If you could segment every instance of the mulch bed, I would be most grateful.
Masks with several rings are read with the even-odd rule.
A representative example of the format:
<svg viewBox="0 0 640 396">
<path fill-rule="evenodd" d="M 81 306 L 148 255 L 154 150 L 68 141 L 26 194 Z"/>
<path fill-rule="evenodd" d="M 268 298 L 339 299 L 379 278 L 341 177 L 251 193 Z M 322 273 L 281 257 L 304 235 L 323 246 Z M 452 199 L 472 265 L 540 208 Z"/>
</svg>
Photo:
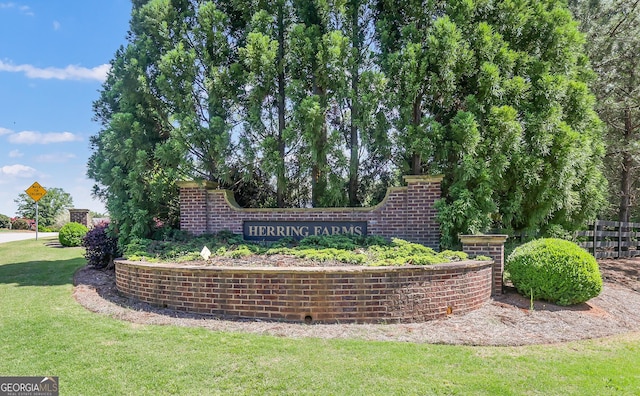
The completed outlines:
<svg viewBox="0 0 640 396">
<path fill-rule="evenodd" d="M 486 345 L 510 346 L 554 343 L 602 337 L 640 331 L 640 259 L 600 260 L 599 264 L 605 285 L 601 295 L 585 303 L 570 307 L 563 307 L 537 300 L 532 311 L 529 299 L 521 297 L 512 288 L 506 288 L 505 294 L 495 297 L 479 309 L 465 315 L 452 315 L 447 318 L 423 323 L 401 324 L 305 324 L 274 322 L 255 320 L 224 320 L 209 316 L 181 313 L 130 300 L 119 295 L 116 289 L 113 271 L 101 271 L 86 267 L 77 271 L 74 277 L 74 297 L 82 305 L 93 312 L 143 325 L 197 326 L 216 331 L 241 332 L 295 338 L 311 337 L 325 339 L 351 339 L 443 344 Z"/>
</svg>

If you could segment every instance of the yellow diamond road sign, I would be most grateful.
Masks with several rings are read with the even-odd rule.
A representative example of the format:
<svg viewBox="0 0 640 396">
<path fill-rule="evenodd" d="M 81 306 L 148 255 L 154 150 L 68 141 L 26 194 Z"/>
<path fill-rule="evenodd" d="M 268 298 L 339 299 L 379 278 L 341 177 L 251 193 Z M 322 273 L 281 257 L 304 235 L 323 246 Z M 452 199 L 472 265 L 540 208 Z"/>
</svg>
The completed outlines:
<svg viewBox="0 0 640 396">
<path fill-rule="evenodd" d="M 35 201 L 38 202 L 47 192 L 38 182 L 34 182 L 25 192 Z"/>
</svg>

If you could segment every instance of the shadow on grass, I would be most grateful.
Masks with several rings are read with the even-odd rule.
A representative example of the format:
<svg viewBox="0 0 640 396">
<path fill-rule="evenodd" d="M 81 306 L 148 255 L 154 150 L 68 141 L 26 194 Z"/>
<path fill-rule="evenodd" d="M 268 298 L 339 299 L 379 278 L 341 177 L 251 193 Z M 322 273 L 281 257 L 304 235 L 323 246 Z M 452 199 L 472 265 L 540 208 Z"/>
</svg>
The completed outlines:
<svg viewBox="0 0 640 396">
<path fill-rule="evenodd" d="M 80 267 L 86 264 L 86 260 L 81 257 L 66 260 L 46 261 L 33 261 L 0 265 L 0 284 L 16 284 L 20 286 L 48 286 L 73 284 L 73 273 Z"/>
</svg>

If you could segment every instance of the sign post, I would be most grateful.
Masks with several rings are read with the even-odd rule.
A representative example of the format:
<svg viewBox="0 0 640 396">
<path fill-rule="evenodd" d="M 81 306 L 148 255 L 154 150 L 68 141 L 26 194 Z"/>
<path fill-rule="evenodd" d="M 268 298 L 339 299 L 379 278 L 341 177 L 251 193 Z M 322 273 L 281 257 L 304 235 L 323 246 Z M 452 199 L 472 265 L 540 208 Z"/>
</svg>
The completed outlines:
<svg viewBox="0 0 640 396">
<path fill-rule="evenodd" d="M 39 215 L 38 210 L 38 202 L 47 192 L 36 180 L 25 192 L 36 202 L 36 219 L 35 217 L 36 225 L 36 240 L 38 240 L 38 219 Z"/>
</svg>

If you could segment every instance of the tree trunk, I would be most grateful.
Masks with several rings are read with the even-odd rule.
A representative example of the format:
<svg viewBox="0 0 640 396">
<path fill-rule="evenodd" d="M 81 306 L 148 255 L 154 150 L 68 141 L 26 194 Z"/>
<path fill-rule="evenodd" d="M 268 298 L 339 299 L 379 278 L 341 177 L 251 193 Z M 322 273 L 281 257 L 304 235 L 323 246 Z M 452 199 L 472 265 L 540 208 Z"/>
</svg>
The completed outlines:
<svg viewBox="0 0 640 396">
<path fill-rule="evenodd" d="M 421 123 L 422 114 L 421 105 L 421 100 L 422 98 L 420 94 L 414 101 L 413 105 L 412 114 L 412 124 L 414 131 L 417 130 Z M 412 152 L 411 157 L 411 175 L 418 175 L 422 174 L 422 164 L 421 157 L 420 153 Z"/>
<path fill-rule="evenodd" d="M 360 55 L 360 33 L 358 24 L 359 8 L 359 0 L 354 0 L 352 4 L 352 18 L 351 22 L 353 53 L 351 76 L 351 89 L 352 93 L 351 104 L 350 149 L 349 182 L 348 188 L 349 202 L 349 206 L 359 206 L 358 196 L 357 198 L 358 184 L 359 152 L 358 129 L 358 121 L 360 116 L 358 103 L 359 97 L 359 77 Z"/>
<path fill-rule="evenodd" d="M 619 222 L 629 222 L 631 201 L 630 199 L 633 180 L 633 172 L 632 172 L 634 165 L 632 156 L 626 148 L 623 152 L 623 157 L 620 172 L 620 181 L 621 193 L 619 211 Z M 623 144 L 631 144 L 632 134 L 632 124 L 630 109 L 624 109 L 624 121 L 625 127 Z"/>
<path fill-rule="evenodd" d="M 284 7 L 283 1 L 278 2 L 278 13 L 277 17 L 278 31 L 278 53 L 277 57 L 278 65 L 278 74 L 277 78 L 278 90 L 277 104 L 278 110 L 278 140 L 279 162 L 277 169 L 277 207 L 285 207 L 286 180 L 285 175 L 285 142 L 284 138 L 285 122 L 285 85 L 284 62 Z"/>
<path fill-rule="evenodd" d="M 326 174 L 327 162 L 327 127 L 325 121 L 318 132 L 319 136 L 313 141 L 316 146 L 313 150 L 315 152 L 316 158 L 312 166 L 312 207 L 318 207 L 321 203 L 321 199 L 326 192 L 327 186 L 327 178 Z M 327 106 L 326 103 L 327 102 L 325 89 L 318 86 L 315 74 L 312 77 L 312 91 L 314 95 L 318 96 L 323 113 Z M 316 70 L 317 67 L 315 59 L 312 63 L 312 69 Z"/>
</svg>

